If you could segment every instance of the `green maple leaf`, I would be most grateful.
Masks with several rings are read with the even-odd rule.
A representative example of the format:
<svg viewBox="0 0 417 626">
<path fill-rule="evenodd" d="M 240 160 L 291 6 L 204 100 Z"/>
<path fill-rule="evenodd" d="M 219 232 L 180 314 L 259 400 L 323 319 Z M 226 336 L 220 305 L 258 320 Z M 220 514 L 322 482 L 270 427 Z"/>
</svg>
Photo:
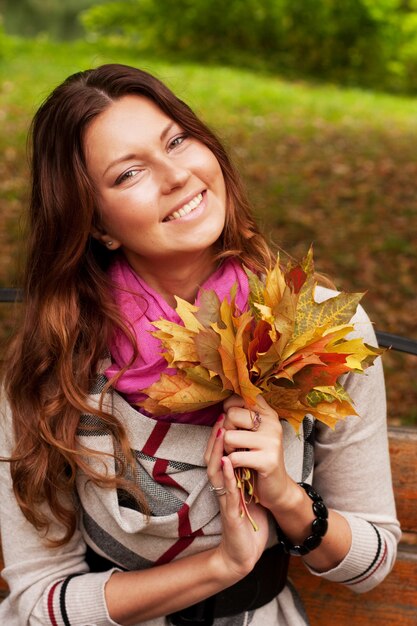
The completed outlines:
<svg viewBox="0 0 417 626">
<path fill-rule="evenodd" d="M 320 303 L 316 302 L 314 296 L 317 283 L 314 272 L 314 268 L 313 251 L 311 246 L 308 253 L 301 263 L 302 268 L 306 274 L 306 280 L 300 291 L 297 307 L 294 330 L 292 340 L 305 333 L 315 328 L 325 326 L 337 327 L 337 326 L 349 323 L 356 311 L 358 304 L 363 296 L 363 293 L 341 293 Z"/>
<path fill-rule="evenodd" d="M 363 293 L 342 293 L 323 302 L 317 303 L 314 298 L 315 282 L 312 286 L 309 278 L 301 291 L 296 314 L 293 339 L 315 328 L 324 326 L 335 327 L 349 323 L 356 311 L 358 305 L 363 296 Z"/>
<path fill-rule="evenodd" d="M 255 319 L 260 319 L 261 315 L 255 304 L 265 305 L 264 290 L 265 292 L 265 285 L 259 277 L 244 266 L 244 269 L 247 275 L 249 284 L 249 306 L 252 313 Z"/>
<path fill-rule="evenodd" d="M 313 407 L 317 406 L 320 402 L 328 402 L 330 403 L 336 400 L 340 402 L 346 402 L 353 403 L 348 393 L 341 385 L 337 383 L 337 384 L 332 387 L 328 387 L 324 386 L 320 387 L 315 387 L 306 397 L 307 403 Z"/>
</svg>

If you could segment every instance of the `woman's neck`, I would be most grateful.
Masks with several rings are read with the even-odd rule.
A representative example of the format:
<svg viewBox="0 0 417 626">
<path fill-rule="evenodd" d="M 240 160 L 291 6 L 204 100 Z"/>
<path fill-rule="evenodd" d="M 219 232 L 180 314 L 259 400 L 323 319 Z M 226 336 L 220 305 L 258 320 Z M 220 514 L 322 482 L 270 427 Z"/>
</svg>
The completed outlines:
<svg viewBox="0 0 417 626">
<path fill-rule="evenodd" d="M 126 254 L 127 259 L 136 273 L 151 287 L 161 295 L 172 307 L 176 307 L 175 295 L 190 302 L 194 301 L 200 287 L 216 269 L 215 251 L 209 249 L 203 252 L 190 255 L 176 256 L 174 260 L 170 259 L 156 262 L 138 262 L 136 257 L 133 262 Z"/>
</svg>

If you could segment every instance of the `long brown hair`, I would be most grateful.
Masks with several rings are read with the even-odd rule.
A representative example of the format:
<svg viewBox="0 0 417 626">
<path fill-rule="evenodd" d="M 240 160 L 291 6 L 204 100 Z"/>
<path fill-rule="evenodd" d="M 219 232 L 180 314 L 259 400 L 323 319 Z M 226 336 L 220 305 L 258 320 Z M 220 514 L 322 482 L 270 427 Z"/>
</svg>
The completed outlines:
<svg viewBox="0 0 417 626">
<path fill-rule="evenodd" d="M 26 518 L 39 529 L 48 529 L 48 518 L 42 514 L 40 504 L 45 501 L 66 530 L 62 543 L 66 542 L 74 532 L 76 520 L 75 505 L 71 500 L 76 471 L 81 469 L 94 481 L 105 486 L 121 485 L 123 481 L 123 463 L 115 479 L 93 473 L 86 459 L 91 450 L 81 448 L 76 438 L 80 413 L 95 413 L 117 442 L 125 458 L 132 459 L 125 431 L 115 416 L 87 405 L 87 395 L 99 367 L 99 362 L 106 354 L 109 334 L 115 326 L 125 328 L 111 298 L 106 272 L 112 253 L 94 239 L 90 233 L 96 219 L 94 191 L 86 171 L 83 140 L 87 125 L 116 100 L 128 94 L 138 94 L 149 98 L 186 131 L 209 147 L 219 161 L 225 179 L 227 194 L 226 223 L 219 242 L 220 256 L 237 255 L 256 271 L 270 265 L 270 252 L 254 221 L 239 179 L 220 141 L 196 116 L 187 105 L 180 100 L 160 81 L 148 73 L 123 65 L 109 64 L 72 75 L 54 90 L 37 112 L 32 124 L 32 189 L 28 225 L 28 245 L 23 286 L 23 320 L 9 348 L 5 385 L 13 416 L 15 446 L 11 466 L 15 495 Z"/>
</svg>

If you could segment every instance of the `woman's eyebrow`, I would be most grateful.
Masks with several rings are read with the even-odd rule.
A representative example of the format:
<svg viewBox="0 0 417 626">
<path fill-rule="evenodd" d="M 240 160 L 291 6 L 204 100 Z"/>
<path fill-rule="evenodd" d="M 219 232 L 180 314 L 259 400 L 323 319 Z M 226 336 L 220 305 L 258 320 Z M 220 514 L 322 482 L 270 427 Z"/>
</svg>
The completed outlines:
<svg viewBox="0 0 417 626">
<path fill-rule="evenodd" d="M 121 163 L 128 160 L 136 158 L 137 155 L 134 153 L 131 153 L 124 155 L 110 163 L 103 173 L 103 178 L 112 167 Z M 170 121 L 161 132 L 160 138 L 161 142 L 175 125 L 175 121 Z"/>
<path fill-rule="evenodd" d="M 175 122 L 174 121 L 170 121 L 163 130 L 160 136 L 160 140 L 163 140 L 175 124 Z"/>
<path fill-rule="evenodd" d="M 129 154 L 123 155 L 123 156 L 111 162 L 105 170 L 102 176 L 104 177 L 111 168 L 121 163 L 135 158 L 136 156 L 133 152 Z"/>
</svg>

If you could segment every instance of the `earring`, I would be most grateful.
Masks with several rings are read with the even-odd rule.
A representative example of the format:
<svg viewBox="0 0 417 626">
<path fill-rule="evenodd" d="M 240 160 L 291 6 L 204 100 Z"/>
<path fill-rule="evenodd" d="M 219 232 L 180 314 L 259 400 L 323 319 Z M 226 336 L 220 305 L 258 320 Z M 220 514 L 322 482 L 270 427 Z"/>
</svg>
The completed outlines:
<svg viewBox="0 0 417 626">
<path fill-rule="evenodd" d="M 110 248 L 113 244 L 113 241 L 109 240 L 111 241 L 107 241 L 106 244 L 106 246 Z"/>
</svg>

